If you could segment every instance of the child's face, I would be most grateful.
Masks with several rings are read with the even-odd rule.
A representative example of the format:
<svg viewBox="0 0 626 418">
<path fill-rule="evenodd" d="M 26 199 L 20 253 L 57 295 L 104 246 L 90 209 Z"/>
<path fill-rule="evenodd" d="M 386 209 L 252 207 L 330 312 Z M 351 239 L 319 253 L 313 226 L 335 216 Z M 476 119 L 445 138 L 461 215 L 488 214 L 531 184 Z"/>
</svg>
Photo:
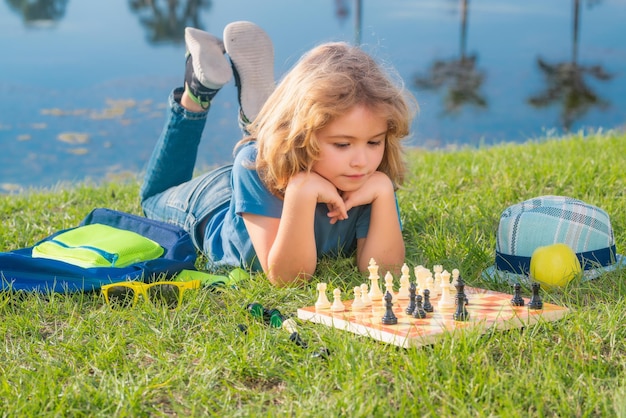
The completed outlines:
<svg viewBox="0 0 626 418">
<path fill-rule="evenodd" d="M 332 183 L 339 191 L 353 191 L 360 188 L 378 168 L 383 158 L 385 147 L 385 139 L 387 131 L 387 119 L 366 107 L 362 105 L 358 105 L 336 119 L 316 133 L 320 148 L 319 160 L 313 164 L 312 170 Z"/>
</svg>

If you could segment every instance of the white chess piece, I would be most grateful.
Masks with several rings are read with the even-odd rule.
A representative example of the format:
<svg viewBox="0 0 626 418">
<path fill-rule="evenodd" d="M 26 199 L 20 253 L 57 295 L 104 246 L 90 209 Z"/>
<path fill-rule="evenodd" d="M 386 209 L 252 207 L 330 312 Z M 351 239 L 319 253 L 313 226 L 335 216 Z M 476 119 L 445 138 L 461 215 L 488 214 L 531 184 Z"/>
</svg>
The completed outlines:
<svg viewBox="0 0 626 418">
<path fill-rule="evenodd" d="M 442 273 L 443 271 L 443 265 L 433 265 L 433 270 L 436 276 L 437 273 Z"/>
<path fill-rule="evenodd" d="M 451 297 L 450 292 L 450 287 L 449 285 L 447 286 L 442 286 L 442 291 L 440 299 L 438 303 L 438 307 L 441 309 L 446 308 L 453 308 L 455 305 L 455 300 Z"/>
<path fill-rule="evenodd" d="M 416 280 L 417 289 L 416 290 L 417 294 L 423 294 L 423 291 L 426 287 L 426 277 L 430 274 L 428 269 L 420 265 L 418 269 L 417 267 L 414 272 Z"/>
<path fill-rule="evenodd" d="M 416 292 L 419 292 L 419 287 L 418 278 L 419 274 L 418 274 L 424 267 L 423 265 L 419 265 L 414 267 L 413 271 L 415 279 L 416 288 Z"/>
<path fill-rule="evenodd" d="M 324 309 L 328 308 L 332 305 L 331 304 L 326 294 L 327 284 L 325 283 L 318 283 L 317 286 L 318 294 L 318 298 L 315 304 L 315 308 L 318 309 Z"/>
<path fill-rule="evenodd" d="M 345 310 L 345 305 L 342 303 L 341 298 L 341 291 L 339 288 L 335 288 L 333 292 L 333 302 L 330 308 L 331 312 L 341 312 Z"/>
<path fill-rule="evenodd" d="M 413 270 L 415 280 L 416 290 L 416 294 L 419 294 L 420 289 L 419 288 L 419 283 L 418 278 L 420 273 L 419 273 L 424 267 L 421 265 L 419 265 L 414 267 L 414 272 Z"/>
<path fill-rule="evenodd" d="M 379 267 L 373 258 L 370 258 L 368 269 L 370 273 L 369 276 L 370 284 L 369 297 L 371 301 L 379 301 L 383 299 L 383 294 L 379 286 L 378 281 L 380 277 L 378 273 Z"/>
<path fill-rule="evenodd" d="M 431 290 L 431 297 L 438 297 L 441 293 L 441 287 L 442 277 L 441 272 L 436 271 L 433 283 L 433 287 Z"/>
<path fill-rule="evenodd" d="M 442 291 L 443 293 L 443 288 L 446 288 L 451 289 L 452 285 L 451 286 L 450 280 L 451 274 L 446 270 L 444 270 L 441 274 L 442 280 L 441 285 Z"/>
<path fill-rule="evenodd" d="M 385 286 L 386 292 L 389 292 L 392 296 L 392 302 L 396 302 L 398 298 L 394 291 L 393 284 L 393 276 L 390 271 L 388 271 L 385 276 Z"/>
<path fill-rule="evenodd" d="M 360 287 L 361 287 L 361 296 L 362 302 L 364 307 L 368 307 L 372 305 L 372 302 L 369 296 L 368 291 L 368 286 L 366 283 L 362 283 Z"/>
<path fill-rule="evenodd" d="M 434 280 L 432 276 L 432 271 L 428 270 L 427 269 L 428 273 L 425 278 L 425 289 L 428 289 L 430 293 L 431 297 L 433 297 L 433 294 Z M 422 294 L 423 296 L 424 292 L 422 289 Z"/>
<path fill-rule="evenodd" d="M 359 310 L 364 308 L 365 307 L 363 304 L 361 290 L 360 286 L 356 286 L 353 290 L 354 294 L 354 299 L 352 305 L 352 309 L 355 310 Z"/>
<path fill-rule="evenodd" d="M 459 281 L 460 271 L 457 269 L 453 269 L 452 274 L 452 279 L 453 277 L 452 283 L 452 287 L 456 287 L 457 286 Z"/>
<path fill-rule="evenodd" d="M 298 331 L 297 325 L 294 319 L 293 318 L 289 318 L 282 322 L 282 328 L 289 332 L 289 334 L 291 334 Z"/>
<path fill-rule="evenodd" d="M 410 282 L 409 267 L 405 263 L 401 270 L 400 285 L 399 290 L 397 296 L 398 299 L 410 299 L 410 294 L 409 290 Z"/>
</svg>

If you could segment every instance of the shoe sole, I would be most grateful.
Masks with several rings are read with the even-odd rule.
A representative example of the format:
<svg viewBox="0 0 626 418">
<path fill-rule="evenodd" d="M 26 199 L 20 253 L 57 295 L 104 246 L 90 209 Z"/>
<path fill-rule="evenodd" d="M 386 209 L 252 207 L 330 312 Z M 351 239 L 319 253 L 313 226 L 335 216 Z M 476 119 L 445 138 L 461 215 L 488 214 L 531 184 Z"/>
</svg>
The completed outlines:
<svg viewBox="0 0 626 418">
<path fill-rule="evenodd" d="M 230 80 L 232 76 L 232 70 L 230 65 L 224 54 L 224 44 L 220 39 L 206 32 L 193 28 L 189 27 L 185 29 L 185 40 L 187 51 L 191 54 L 194 73 L 199 82 L 204 86 L 210 89 L 218 90 Z"/>
<path fill-rule="evenodd" d="M 239 100 L 242 112 L 249 121 L 254 120 L 267 99 L 274 89 L 275 85 L 274 76 L 274 51 L 271 39 L 265 31 L 253 23 L 245 20 L 228 24 L 225 28 L 223 37 L 226 50 L 239 79 Z"/>
</svg>

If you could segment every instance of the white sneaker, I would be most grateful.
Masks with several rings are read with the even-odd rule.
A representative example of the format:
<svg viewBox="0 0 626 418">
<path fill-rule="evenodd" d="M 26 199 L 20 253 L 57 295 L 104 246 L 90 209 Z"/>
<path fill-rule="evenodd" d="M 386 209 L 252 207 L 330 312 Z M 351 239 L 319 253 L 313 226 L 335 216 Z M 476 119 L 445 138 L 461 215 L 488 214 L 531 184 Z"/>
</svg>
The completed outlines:
<svg viewBox="0 0 626 418">
<path fill-rule="evenodd" d="M 187 56 L 185 76 L 185 83 L 192 99 L 205 108 L 208 108 L 211 100 L 223 85 L 227 83 L 232 77 L 232 70 L 230 65 L 224 54 L 224 45 L 222 41 L 209 33 L 188 26 L 185 30 L 185 40 L 187 51 Z"/>
<path fill-rule="evenodd" d="M 266 32 L 254 23 L 246 21 L 239 21 L 228 24 L 225 28 L 223 36 L 225 48 L 232 64 L 232 70 L 238 90 L 238 97 L 240 108 L 240 116 L 245 125 L 255 119 L 269 96 L 275 88 L 274 73 L 274 50 L 271 40 Z"/>
</svg>

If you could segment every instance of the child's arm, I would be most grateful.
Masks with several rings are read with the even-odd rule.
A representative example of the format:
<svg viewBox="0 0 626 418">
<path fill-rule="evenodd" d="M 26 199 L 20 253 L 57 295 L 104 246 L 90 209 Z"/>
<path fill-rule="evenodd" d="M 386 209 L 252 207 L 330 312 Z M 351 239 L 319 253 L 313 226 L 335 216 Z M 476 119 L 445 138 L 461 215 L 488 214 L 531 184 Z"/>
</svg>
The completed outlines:
<svg viewBox="0 0 626 418">
<path fill-rule="evenodd" d="M 366 184 L 356 191 L 344 194 L 346 210 L 359 205 L 371 203 L 371 211 L 370 222 L 367 237 L 358 240 L 357 247 L 357 264 L 360 271 L 366 272 L 370 259 L 374 258 L 382 271 L 398 272 L 405 260 L 405 247 L 398 215 L 393 184 L 387 175 L 381 172 L 376 172 L 370 178 Z"/>
<path fill-rule="evenodd" d="M 323 202 L 332 207 L 337 214 L 337 219 L 345 219 L 347 215 L 347 210 L 341 197 L 334 186 L 329 181 L 314 173 L 299 173 L 291 179 L 285 193 L 281 218 L 279 219 L 246 213 L 242 215 L 252 242 L 262 267 L 271 282 L 276 285 L 285 285 L 293 282 L 307 280 L 314 272 L 317 265 L 317 251 L 314 232 L 314 219 L 317 203 Z"/>
</svg>

